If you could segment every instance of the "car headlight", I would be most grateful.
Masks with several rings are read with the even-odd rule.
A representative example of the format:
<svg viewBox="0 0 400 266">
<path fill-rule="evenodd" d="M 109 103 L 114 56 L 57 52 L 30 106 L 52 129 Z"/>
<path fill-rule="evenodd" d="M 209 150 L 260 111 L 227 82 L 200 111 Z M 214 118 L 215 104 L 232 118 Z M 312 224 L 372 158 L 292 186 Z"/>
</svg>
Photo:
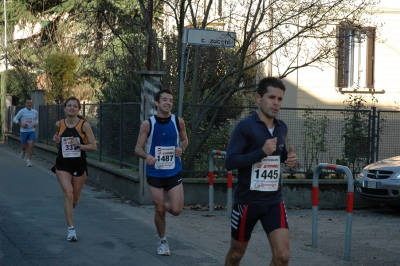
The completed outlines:
<svg viewBox="0 0 400 266">
<path fill-rule="evenodd" d="M 367 176 L 368 171 L 366 170 L 364 170 L 361 172 L 357 175 L 356 174 L 356 179 L 361 179 Z M 399 174 L 400 176 L 400 173 Z"/>
<path fill-rule="evenodd" d="M 395 179 L 400 180 L 400 172 L 398 172 L 394 174 L 392 178 L 393 179 Z"/>
</svg>

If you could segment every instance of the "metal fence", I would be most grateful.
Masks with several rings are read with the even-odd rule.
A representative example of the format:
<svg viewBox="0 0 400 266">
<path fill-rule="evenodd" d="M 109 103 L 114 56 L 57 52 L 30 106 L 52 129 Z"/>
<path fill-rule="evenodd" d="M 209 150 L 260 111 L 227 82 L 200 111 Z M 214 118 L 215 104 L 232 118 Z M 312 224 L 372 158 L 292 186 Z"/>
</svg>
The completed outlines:
<svg viewBox="0 0 400 266">
<path fill-rule="evenodd" d="M 382 110 L 377 112 L 378 120 L 377 118 L 378 127 L 382 128 L 381 132 L 377 134 L 377 139 L 376 160 L 378 160 L 395 156 L 399 156 L 400 154 L 400 111 L 386 111 Z"/>
<path fill-rule="evenodd" d="M 82 114 L 91 126 L 98 145 L 98 150 L 88 154 L 91 158 L 114 163 L 119 164 L 120 167 L 130 167 L 133 169 L 138 169 L 139 159 L 134 153 L 135 142 L 138 136 L 138 128 L 140 124 L 140 103 L 102 103 L 98 104 L 82 104 Z M 62 105 L 44 105 L 39 107 L 39 141 L 50 144 L 53 144 L 52 138 L 55 132 L 55 122 L 65 117 Z"/>
<path fill-rule="evenodd" d="M 397 139 L 400 129 L 400 112 L 371 109 L 364 110 L 303 108 L 282 108 L 278 117 L 288 125 L 289 131 L 287 138 L 287 146 L 293 145 L 298 158 L 298 165 L 294 168 L 284 168 L 285 177 L 312 178 L 313 169 L 320 163 L 327 163 L 347 165 L 353 173 L 357 173 L 366 165 L 374 161 L 398 155 L 400 145 Z M 228 144 L 231 131 L 238 122 L 256 110 L 256 106 L 221 106 L 183 105 L 183 117 L 186 123 L 189 139 L 189 146 L 184 155 L 184 177 L 207 177 L 208 169 L 208 158 L 211 150 L 226 150 Z M 140 127 L 140 103 L 101 103 L 97 104 L 83 104 L 82 113 L 91 125 L 98 145 L 98 152 L 88 154 L 92 158 L 117 164 L 122 168 L 128 167 L 135 171 L 138 167 L 139 158 L 134 154 L 134 150 Z M 55 129 L 55 122 L 65 117 L 62 105 L 44 105 L 39 107 L 39 142 L 54 146 L 52 139 Z M 214 165 L 216 175 L 220 174 L 224 176 L 223 160 L 217 158 Z M 21 107 L 11 107 L 8 111 L 9 126 L 12 118 Z M 14 124 L 11 128 L 12 133 L 19 134 L 19 127 Z"/>
</svg>

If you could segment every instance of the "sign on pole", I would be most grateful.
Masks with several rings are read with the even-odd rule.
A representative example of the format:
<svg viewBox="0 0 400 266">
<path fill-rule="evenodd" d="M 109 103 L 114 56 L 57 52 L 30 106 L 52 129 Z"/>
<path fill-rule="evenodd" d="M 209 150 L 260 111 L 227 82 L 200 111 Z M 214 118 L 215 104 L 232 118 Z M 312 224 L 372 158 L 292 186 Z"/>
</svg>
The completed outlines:
<svg viewBox="0 0 400 266">
<path fill-rule="evenodd" d="M 236 33 L 234 32 L 217 31 L 189 28 L 184 28 L 182 39 L 181 60 L 180 80 L 179 85 L 178 111 L 178 116 L 182 118 L 183 104 L 183 86 L 189 53 L 187 50 L 187 44 L 201 46 L 208 46 L 226 48 L 235 48 Z"/>
<path fill-rule="evenodd" d="M 235 47 L 236 33 L 234 32 L 218 31 L 210 30 L 196 29 L 188 28 L 186 37 L 187 35 L 186 43 L 189 44 L 201 46 L 207 46 L 222 47 L 231 48 Z"/>
</svg>

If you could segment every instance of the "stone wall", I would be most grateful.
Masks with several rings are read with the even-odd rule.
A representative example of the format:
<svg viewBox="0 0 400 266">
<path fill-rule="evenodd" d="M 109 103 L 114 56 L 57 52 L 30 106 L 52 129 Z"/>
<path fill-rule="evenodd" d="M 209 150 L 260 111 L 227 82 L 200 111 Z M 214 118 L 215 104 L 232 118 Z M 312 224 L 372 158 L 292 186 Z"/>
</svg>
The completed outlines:
<svg viewBox="0 0 400 266">
<path fill-rule="evenodd" d="M 106 188 L 114 192 L 124 198 L 133 200 L 142 204 L 152 204 L 151 199 L 147 197 L 148 191 L 144 192 L 139 184 L 140 175 L 128 169 L 121 169 L 117 166 L 108 163 L 100 162 L 88 158 L 88 162 L 89 180 Z M 284 197 L 286 206 L 290 208 L 312 208 L 312 179 L 284 179 Z M 319 208 L 341 209 L 346 207 L 347 191 L 347 180 L 319 180 Z M 208 178 L 186 178 L 183 180 L 184 190 L 185 204 L 192 205 L 198 204 L 205 205 L 209 203 L 209 188 Z M 227 201 L 227 184 L 226 179 L 218 178 L 214 180 L 214 203 L 220 205 L 226 205 Z M 55 162 L 57 153 L 55 147 L 46 145 L 41 143 L 35 143 L 35 156 L 51 162 Z M 10 135 L 6 135 L 6 143 L 19 151 L 20 147 L 20 140 L 18 136 Z M 354 208 L 360 208 L 367 207 L 367 204 L 360 198 L 355 195 L 354 200 Z M 235 177 L 233 183 L 233 187 L 236 182 Z"/>
</svg>

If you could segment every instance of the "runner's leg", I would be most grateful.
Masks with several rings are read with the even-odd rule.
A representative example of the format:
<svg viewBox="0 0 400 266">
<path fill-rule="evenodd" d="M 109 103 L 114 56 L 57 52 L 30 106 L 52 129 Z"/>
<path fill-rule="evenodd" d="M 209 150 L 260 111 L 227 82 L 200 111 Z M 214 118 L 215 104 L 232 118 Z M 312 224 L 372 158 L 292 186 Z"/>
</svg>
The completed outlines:
<svg viewBox="0 0 400 266">
<path fill-rule="evenodd" d="M 270 264 L 270 266 L 285 266 L 289 265 L 290 252 L 289 243 L 289 230 L 284 228 L 280 229 L 277 229 L 271 232 L 268 236 L 272 253 L 272 260 Z"/>
<path fill-rule="evenodd" d="M 166 209 L 165 205 L 164 190 L 163 188 L 157 188 L 149 185 L 149 188 L 152 199 L 154 204 L 155 210 L 155 214 L 154 219 L 157 231 L 160 238 L 162 238 L 166 236 L 166 224 L 165 215 Z"/>
<path fill-rule="evenodd" d="M 72 179 L 73 195 L 73 200 L 72 205 L 74 209 L 79 202 L 80 195 L 87 178 L 87 173 L 85 170 L 84 174 L 78 177 L 75 177 L 75 175 Z"/>
<path fill-rule="evenodd" d="M 73 191 L 72 180 L 73 176 L 69 173 L 65 171 L 56 170 L 56 175 L 61 186 L 63 191 L 64 197 L 64 211 L 66 219 L 67 225 L 69 226 L 73 226 L 73 220 L 74 216 L 73 209 Z"/>
<path fill-rule="evenodd" d="M 28 156 L 28 158 L 30 161 L 33 154 L 34 146 L 34 141 L 30 140 L 29 143 Z"/>
<path fill-rule="evenodd" d="M 231 238 L 231 243 L 230 248 L 226 256 L 225 261 L 225 266 L 239 266 L 240 262 L 244 255 L 246 251 L 249 241 L 245 242 L 240 242 L 236 240 L 233 238 Z"/>
<path fill-rule="evenodd" d="M 21 135 L 21 150 L 25 152 L 26 152 L 26 149 L 28 145 L 28 135 L 25 133 L 23 132 L 19 135 Z"/>
<path fill-rule="evenodd" d="M 181 214 L 183 209 L 184 197 L 183 186 L 181 182 L 180 184 L 167 191 L 168 203 L 165 203 L 166 209 L 168 212 L 175 216 L 177 216 Z"/>
</svg>

